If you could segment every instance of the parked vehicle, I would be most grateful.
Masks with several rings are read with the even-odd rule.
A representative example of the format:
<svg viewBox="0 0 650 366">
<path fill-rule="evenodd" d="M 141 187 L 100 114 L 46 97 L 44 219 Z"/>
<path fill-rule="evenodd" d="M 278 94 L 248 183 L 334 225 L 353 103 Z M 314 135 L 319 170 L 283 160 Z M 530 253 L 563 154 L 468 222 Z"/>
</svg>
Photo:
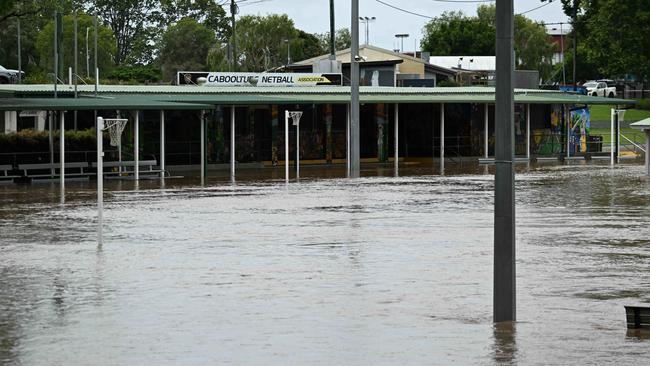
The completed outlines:
<svg viewBox="0 0 650 366">
<path fill-rule="evenodd" d="M 600 80 L 596 81 L 589 81 L 583 85 L 587 90 L 587 94 L 591 96 L 596 96 L 612 98 L 616 97 L 616 89 L 615 82 L 611 80 Z"/>
<path fill-rule="evenodd" d="M 4 84 L 17 83 L 19 78 L 18 75 L 19 75 L 19 71 L 17 70 L 7 69 L 0 65 L 0 84 Z M 24 79 L 26 73 L 21 71 L 20 74 L 21 74 L 21 78 Z"/>
</svg>

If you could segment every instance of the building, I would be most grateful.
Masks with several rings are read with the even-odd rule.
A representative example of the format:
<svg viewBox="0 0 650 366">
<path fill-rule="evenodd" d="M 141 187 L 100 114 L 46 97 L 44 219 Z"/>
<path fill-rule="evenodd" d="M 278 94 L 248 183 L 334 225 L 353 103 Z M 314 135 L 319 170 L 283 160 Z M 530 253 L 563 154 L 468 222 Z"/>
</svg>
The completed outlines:
<svg viewBox="0 0 650 366">
<path fill-rule="evenodd" d="M 555 46 L 555 51 L 552 57 L 551 63 L 554 65 L 564 62 L 564 52 L 567 48 L 571 48 L 572 44 L 572 40 L 569 40 L 567 36 L 571 31 L 571 26 L 572 25 L 568 24 L 561 23 L 557 25 L 547 26 L 547 33 L 551 38 L 552 42 Z M 567 39 L 571 43 L 567 44 Z"/>
<path fill-rule="evenodd" d="M 73 86 L 60 85 L 55 100 L 52 85 L 1 85 L 0 93 L 0 132 L 11 133 L 24 129 L 45 128 L 52 136 L 64 125 L 66 130 L 91 130 L 95 127 L 94 111 L 103 118 L 123 117 L 129 120 L 122 137 L 121 158 L 139 163 L 139 159 L 155 160 L 162 171 L 204 166 L 203 171 L 231 166 L 231 171 L 246 166 L 275 166 L 295 156 L 296 127 L 289 124 L 289 130 L 285 131 L 284 111 L 301 111 L 299 148 L 301 160 L 317 163 L 343 163 L 347 160 L 350 88 L 345 86 L 283 87 L 246 86 L 242 87 L 100 85 L 96 98 L 92 86 L 78 86 L 79 98 L 74 98 Z M 488 157 L 494 155 L 494 89 L 487 87 L 444 88 L 368 87 L 360 89 L 361 116 L 360 127 L 362 162 L 386 163 L 394 160 L 419 162 L 448 157 Z M 515 90 L 515 128 L 516 154 L 524 158 L 587 154 L 588 123 L 577 114 L 580 109 L 569 107 L 593 104 L 633 104 L 626 100 L 594 97 L 541 90 Z M 93 164 L 92 145 L 76 152 L 60 135 L 59 153 L 51 137 L 49 147 L 14 146 L 11 151 L 0 151 L 0 165 L 18 171 L 20 164 L 50 161 L 54 165 L 64 153 L 67 162 L 79 161 Z M 116 147 L 106 153 L 106 159 L 118 160 Z M 288 141 L 291 149 L 287 158 L 283 148 Z M 39 122 L 44 112 L 46 124 Z"/>
<path fill-rule="evenodd" d="M 370 45 L 360 45 L 359 54 L 364 60 L 360 64 L 360 85 L 365 86 L 422 86 L 435 87 L 439 81 L 453 79 L 456 73 L 454 70 L 444 67 L 432 65 L 426 60 L 419 58 Z M 291 71 L 298 72 L 318 72 L 315 68 L 321 61 L 329 59 L 331 55 L 327 54 L 301 61 L 288 66 Z M 349 85 L 351 49 L 350 48 L 336 52 L 336 58 L 342 65 L 342 71 L 344 78 L 344 85 Z"/>
</svg>

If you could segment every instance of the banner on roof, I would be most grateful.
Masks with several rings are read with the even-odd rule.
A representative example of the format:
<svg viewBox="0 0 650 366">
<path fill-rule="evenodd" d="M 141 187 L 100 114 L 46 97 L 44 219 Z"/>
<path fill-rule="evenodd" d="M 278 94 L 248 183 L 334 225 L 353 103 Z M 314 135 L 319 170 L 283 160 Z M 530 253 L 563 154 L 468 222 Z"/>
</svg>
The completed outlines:
<svg viewBox="0 0 650 366">
<path fill-rule="evenodd" d="M 271 86 L 283 86 L 287 87 L 294 86 L 316 86 L 321 85 L 338 86 L 342 85 L 342 74 L 302 73 L 260 73 L 238 72 L 211 72 L 209 73 L 204 73 L 191 82 L 182 82 L 188 79 L 187 76 L 181 73 L 178 78 L 179 84 L 196 84 L 208 86 L 258 86 L 262 87 Z"/>
</svg>

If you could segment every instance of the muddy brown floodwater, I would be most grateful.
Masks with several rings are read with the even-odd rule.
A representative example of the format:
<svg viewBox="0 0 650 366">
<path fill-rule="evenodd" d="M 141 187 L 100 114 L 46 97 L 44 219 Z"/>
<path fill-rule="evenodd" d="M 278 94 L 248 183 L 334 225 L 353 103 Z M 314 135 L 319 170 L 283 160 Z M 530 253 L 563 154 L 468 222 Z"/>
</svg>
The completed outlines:
<svg viewBox="0 0 650 366">
<path fill-rule="evenodd" d="M 367 168 L 360 179 L 343 179 L 341 170 L 303 167 L 303 179 L 298 184 L 268 179 L 282 177 L 282 169 L 242 174 L 234 184 L 221 177 L 211 178 L 203 187 L 193 180 L 141 181 L 106 182 L 104 245 L 97 247 L 94 182 L 68 183 L 63 205 L 57 184 L 0 185 L 0 358 L 4 364 L 31 365 L 270 365 L 338 365 L 645 364 L 650 358 L 650 340 L 642 334 L 627 333 L 623 305 L 650 303 L 650 180 L 643 178 L 642 166 L 571 165 L 517 167 L 517 247 L 518 323 L 494 326 L 492 322 L 493 168 L 452 165 L 443 176 L 434 168 L 405 168 L 397 178 L 389 168 Z"/>
</svg>

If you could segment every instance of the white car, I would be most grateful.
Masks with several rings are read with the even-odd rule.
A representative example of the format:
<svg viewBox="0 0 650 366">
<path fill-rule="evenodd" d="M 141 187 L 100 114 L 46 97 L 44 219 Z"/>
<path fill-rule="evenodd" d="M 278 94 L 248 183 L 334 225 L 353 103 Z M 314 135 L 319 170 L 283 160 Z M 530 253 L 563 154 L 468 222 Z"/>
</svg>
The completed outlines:
<svg viewBox="0 0 650 366">
<path fill-rule="evenodd" d="M 7 69 L 0 65 L 0 84 L 4 84 L 17 83 L 19 78 L 18 76 L 20 71 L 16 70 Z M 26 73 L 21 71 L 20 73 L 22 77 L 20 78 L 24 80 L 25 74 Z"/>
<path fill-rule="evenodd" d="M 616 97 L 616 87 L 608 85 L 607 81 L 603 80 L 597 81 L 589 81 L 583 85 L 587 90 L 587 95 L 605 97 L 612 98 Z"/>
</svg>

